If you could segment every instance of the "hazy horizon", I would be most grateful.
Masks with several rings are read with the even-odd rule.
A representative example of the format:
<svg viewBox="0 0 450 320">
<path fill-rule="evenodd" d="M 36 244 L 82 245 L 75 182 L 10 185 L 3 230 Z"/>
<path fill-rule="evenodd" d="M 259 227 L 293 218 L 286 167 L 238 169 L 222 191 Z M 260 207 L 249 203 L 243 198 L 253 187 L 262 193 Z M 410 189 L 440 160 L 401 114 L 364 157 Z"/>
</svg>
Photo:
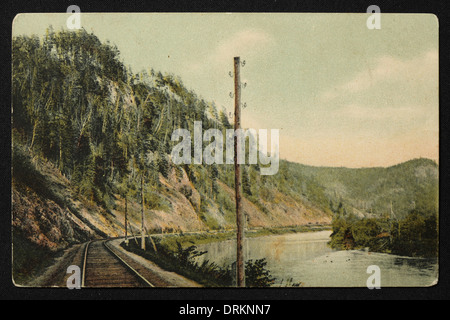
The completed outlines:
<svg viewBox="0 0 450 320">
<path fill-rule="evenodd" d="M 369 169 L 382 168 L 384 169 L 393 167 L 407 163 L 412 161 L 427 160 L 433 161 L 435 163 L 439 166 L 439 162 L 433 159 L 423 157 L 421 158 L 414 158 L 394 164 L 386 166 L 382 166 L 362 167 L 358 167 L 338 166 L 331 166 L 311 165 L 285 159 L 280 158 L 280 161 L 288 161 L 288 162 L 304 166 L 311 167 L 320 168 L 341 169 Z"/>
<path fill-rule="evenodd" d="M 234 55 L 247 62 L 241 71 L 242 81 L 248 83 L 241 100 L 249 106 L 243 110 L 243 127 L 258 129 L 280 129 L 280 158 L 307 166 L 357 168 L 388 167 L 419 158 L 427 158 L 439 163 L 438 35 L 437 19 L 432 15 L 381 14 L 381 30 L 369 30 L 366 26 L 367 14 L 148 14 L 101 14 L 81 13 L 81 25 L 88 33 L 92 32 L 102 41 L 117 45 L 124 65 L 131 68 L 134 73 L 151 69 L 179 76 L 187 88 L 194 91 L 207 101 L 214 101 L 219 109 L 233 110 L 233 101 L 228 95 L 233 89 L 233 80 L 227 73 L 232 70 Z M 50 24 L 55 31 L 66 30 L 66 20 L 70 14 L 20 14 L 13 22 L 13 36 L 35 34 L 42 37 Z"/>
</svg>

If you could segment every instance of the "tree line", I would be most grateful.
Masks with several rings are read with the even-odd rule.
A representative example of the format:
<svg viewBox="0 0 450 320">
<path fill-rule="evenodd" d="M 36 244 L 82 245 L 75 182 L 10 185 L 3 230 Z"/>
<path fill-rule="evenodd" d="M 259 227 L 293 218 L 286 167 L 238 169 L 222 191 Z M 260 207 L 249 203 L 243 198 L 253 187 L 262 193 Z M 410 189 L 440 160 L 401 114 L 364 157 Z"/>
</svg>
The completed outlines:
<svg viewBox="0 0 450 320">
<path fill-rule="evenodd" d="M 360 219 L 352 215 L 344 216 L 337 214 L 333 220 L 332 226 L 333 232 L 329 244 L 333 249 L 351 250 L 367 248 L 371 251 L 376 252 L 389 253 L 406 256 L 419 257 L 437 257 L 439 244 L 438 239 L 438 223 L 437 216 L 433 214 L 428 214 L 414 210 L 404 218 L 399 220 L 388 217 Z"/>
<path fill-rule="evenodd" d="M 13 87 L 13 143 L 23 147 L 31 154 L 51 161 L 70 181 L 73 187 L 79 195 L 106 208 L 114 206 L 114 194 L 140 201 L 140 189 L 143 184 L 145 201 L 155 208 L 164 208 L 164 204 L 158 194 L 161 189 L 160 177 L 168 177 L 172 172 L 181 177 L 184 171 L 202 197 L 198 215 L 211 228 L 219 227 L 207 218 L 208 207 L 215 202 L 223 214 L 230 216 L 234 211 L 234 206 L 219 182 L 234 188 L 233 165 L 216 166 L 174 165 L 169 156 L 175 143 L 170 140 L 174 129 L 186 129 L 193 133 L 194 121 L 202 121 L 204 131 L 212 128 L 224 131 L 233 127 L 224 108 L 220 110 L 214 103 L 205 100 L 186 88 L 180 78 L 170 74 L 163 74 L 152 69 L 135 73 L 121 61 L 119 48 L 108 43 L 102 43 L 95 35 L 84 30 L 55 32 L 50 26 L 43 38 L 36 36 L 17 36 L 12 41 Z M 281 161 L 281 174 L 273 177 L 261 176 L 259 165 L 243 165 L 243 194 L 263 210 L 267 211 L 261 200 L 273 201 L 273 190 L 283 191 L 302 201 L 309 197 L 311 202 L 329 211 L 328 202 L 317 184 L 311 179 L 294 180 L 289 178 L 289 162 Z"/>
</svg>

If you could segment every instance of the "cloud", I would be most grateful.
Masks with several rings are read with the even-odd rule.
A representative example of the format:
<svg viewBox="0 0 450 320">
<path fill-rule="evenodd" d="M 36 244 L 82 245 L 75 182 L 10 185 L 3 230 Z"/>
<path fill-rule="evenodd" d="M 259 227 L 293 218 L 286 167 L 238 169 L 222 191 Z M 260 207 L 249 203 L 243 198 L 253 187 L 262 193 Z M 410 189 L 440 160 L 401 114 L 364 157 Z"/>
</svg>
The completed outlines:
<svg viewBox="0 0 450 320">
<path fill-rule="evenodd" d="M 219 63 L 227 62 L 230 57 L 239 56 L 243 56 L 243 57 L 252 55 L 265 47 L 273 42 L 272 37 L 268 33 L 258 30 L 245 30 L 237 33 L 228 39 L 227 39 L 220 44 L 211 55 L 210 60 Z"/>
<path fill-rule="evenodd" d="M 384 56 L 377 59 L 373 68 L 368 68 L 360 72 L 350 80 L 346 82 L 329 89 L 321 95 L 321 102 L 329 102 L 341 96 L 349 94 L 360 93 L 370 89 L 382 83 L 391 82 L 397 82 L 397 83 L 414 81 L 421 82 L 429 82 L 438 79 L 438 50 L 429 50 L 423 54 L 414 58 L 405 60 L 390 56 Z"/>
<path fill-rule="evenodd" d="M 338 109 L 333 112 L 333 117 L 343 117 L 355 120 L 388 121 L 386 120 L 396 121 L 394 122 L 419 119 L 427 115 L 427 110 L 420 106 L 413 106 L 387 107 L 366 107 L 355 104 L 350 104 Z"/>
<path fill-rule="evenodd" d="M 253 29 L 248 29 L 236 33 L 227 38 L 222 41 L 205 57 L 200 62 L 192 64 L 190 67 L 191 71 L 198 70 L 202 68 L 208 68 L 225 65 L 229 66 L 231 59 L 236 56 L 240 56 L 244 59 L 249 58 L 255 55 L 259 52 L 273 45 L 275 41 L 271 35 L 261 30 Z"/>
</svg>

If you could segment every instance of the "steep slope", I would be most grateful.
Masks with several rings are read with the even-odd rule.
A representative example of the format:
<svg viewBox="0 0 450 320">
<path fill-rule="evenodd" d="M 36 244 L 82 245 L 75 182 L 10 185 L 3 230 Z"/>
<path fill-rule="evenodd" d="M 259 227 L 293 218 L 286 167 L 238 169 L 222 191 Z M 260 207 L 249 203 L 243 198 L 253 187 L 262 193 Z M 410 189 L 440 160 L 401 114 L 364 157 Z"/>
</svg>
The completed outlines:
<svg viewBox="0 0 450 320">
<path fill-rule="evenodd" d="M 81 241 L 91 237 L 115 236 L 124 232 L 125 201 L 134 233 L 140 228 L 142 201 L 144 201 L 146 227 L 151 231 L 186 231 L 231 228 L 235 222 L 233 199 L 230 195 L 230 188 L 234 188 L 233 172 L 229 166 L 174 165 L 169 154 L 176 143 L 170 139 L 174 129 L 184 128 L 193 133 L 194 121 L 201 121 L 204 130 L 214 128 L 222 131 L 232 127 L 225 112 L 219 112 L 213 102 L 207 102 L 185 87 L 179 77 L 154 71 L 133 73 L 121 62 L 118 48 L 100 42 L 96 36 L 83 30 L 54 32 L 50 29 L 44 38 L 22 36 L 13 39 L 13 133 L 15 149 L 14 166 L 14 227 L 22 231 L 27 239 L 49 248 L 61 248 L 74 241 Z M 331 213 L 328 207 L 312 198 L 296 196 L 295 189 L 285 193 L 283 187 L 286 180 L 262 179 L 257 166 L 245 166 L 245 194 L 250 226 L 279 226 L 330 221 Z M 25 210 L 26 206 L 34 206 L 37 210 Z"/>
<path fill-rule="evenodd" d="M 313 179 L 324 188 L 326 194 L 336 208 L 341 202 L 349 212 L 361 217 L 380 216 L 392 213 L 398 218 L 403 218 L 411 211 L 415 209 L 420 212 L 435 215 L 438 211 L 439 169 L 437 163 L 428 159 L 416 159 L 387 168 L 367 168 L 359 169 L 337 168 L 323 168 L 313 167 L 296 164 L 291 165 L 304 176 Z"/>
<path fill-rule="evenodd" d="M 104 237 L 108 234 L 114 236 L 118 234 L 118 230 L 114 223 L 109 219 L 104 209 L 81 198 L 75 197 L 69 181 L 50 162 L 37 158 L 33 159 L 24 149 L 18 146 L 14 146 L 13 159 L 14 164 L 13 169 L 12 194 L 12 226 L 15 231 L 36 245 L 47 248 L 54 251 L 65 248 L 69 245 L 91 239 Z"/>
<path fill-rule="evenodd" d="M 125 208 L 125 200 L 117 194 L 113 194 L 114 204 L 111 208 L 105 208 L 75 193 L 68 179 L 61 174 L 50 162 L 37 158 L 33 160 L 21 147 L 16 146 L 14 154 L 12 223 L 14 230 L 33 243 L 54 251 L 65 248 L 71 244 L 104 237 L 116 237 L 124 234 Z M 161 232 L 198 231 L 214 229 L 229 229 L 235 227 L 234 204 L 234 189 L 219 181 L 220 192 L 227 200 L 228 209 L 212 199 L 205 200 L 207 204 L 201 205 L 201 196 L 195 187 L 189 180 L 185 171 L 181 170 L 181 178 L 173 170 L 167 179 L 160 175 L 160 182 L 163 187 L 153 192 L 153 198 L 148 196 L 144 207 L 146 227 L 150 232 Z M 271 202 L 264 200 L 258 205 L 244 197 L 243 204 L 244 211 L 248 216 L 249 227 L 272 227 L 302 225 L 314 223 L 327 224 L 331 222 L 331 216 L 312 204 L 297 200 L 274 189 L 269 192 L 275 200 Z M 142 206 L 139 202 L 129 199 L 127 204 L 128 220 L 132 227 L 130 235 L 140 232 Z M 155 208 L 155 202 L 160 203 Z"/>
</svg>

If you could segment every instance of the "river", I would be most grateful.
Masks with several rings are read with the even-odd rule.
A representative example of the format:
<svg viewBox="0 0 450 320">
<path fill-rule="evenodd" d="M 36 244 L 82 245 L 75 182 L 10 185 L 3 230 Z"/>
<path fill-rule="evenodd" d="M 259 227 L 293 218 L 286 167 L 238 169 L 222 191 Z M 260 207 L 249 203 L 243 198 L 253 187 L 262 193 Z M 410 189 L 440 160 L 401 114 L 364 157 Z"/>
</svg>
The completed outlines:
<svg viewBox="0 0 450 320">
<path fill-rule="evenodd" d="M 275 285 L 283 286 L 289 278 L 295 283 L 301 282 L 304 287 L 366 287 L 368 277 L 367 268 L 372 265 L 380 266 L 381 273 L 381 287 L 419 287 L 430 286 L 436 283 L 438 275 L 438 264 L 436 259 L 428 259 L 405 257 L 395 255 L 354 250 L 348 251 L 339 251 L 331 249 L 327 245 L 331 231 L 315 232 L 290 234 L 259 237 L 246 239 L 245 248 L 246 260 L 266 258 L 268 263 L 267 268 L 276 279 Z M 234 240 L 225 241 L 199 245 L 198 249 L 209 252 L 199 258 L 200 262 L 207 259 L 216 263 L 220 266 L 229 266 L 235 261 L 236 249 Z"/>
</svg>

